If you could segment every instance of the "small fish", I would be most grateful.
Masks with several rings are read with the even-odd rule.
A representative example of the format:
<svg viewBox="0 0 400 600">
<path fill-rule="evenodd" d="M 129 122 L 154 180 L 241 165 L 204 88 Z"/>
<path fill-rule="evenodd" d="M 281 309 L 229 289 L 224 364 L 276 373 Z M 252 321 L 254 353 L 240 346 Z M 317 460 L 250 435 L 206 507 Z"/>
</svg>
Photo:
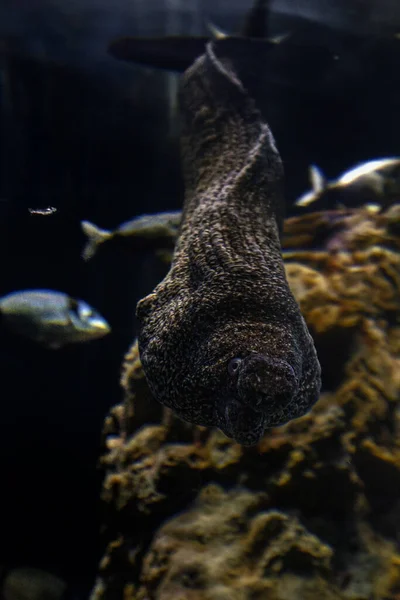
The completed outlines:
<svg viewBox="0 0 400 600">
<path fill-rule="evenodd" d="M 110 332 L 110 326 L 102 316 L 85 302 L 72 298 L 61 292 L 46 290 L 27 290 L 14 292 L 0 298 L 0 313 L 2 321 L 14 332 L 29 338 L 51 349 L 58 349 L 67 344 L 88 341 L 102 337 Z"/>
<path fill-rule="evenodd" d="M 338 179 L 331 182 L 327 181 L 321 170 L 315 165 L 310 166 L 309 173 L 311 189 L 296 200 L 295 205 L 304 207 L 316 201 L 329 196 L 347 205 L 356 202 L 356 204 L 378 203 L 382 206 L 386 206 L 399 197 L 400 193 L 400 157 L 392 157 L 368 161 L 356 166 L 342 174 Z"/>
<path fill-rule="evenodd" d="M 135 218 L 120 225 L 113 231 L 105 230 L 101 229 L 89 221 L 81 221 L 81 227 L 88 240 L 83 250 L 82 256 L 85 261 L 90 260 L 96 253 L 100 245 L 112 240 L 123 239 L 129 239 L 129 243 L 137 250 L 144 250 L 165 251 L 174 248 L 181 219 L 181 211 L 169 212 L 154 215 L 143 215 Z"/>
<path fill-rule="evenodd" d="M 28 208 L 30 214 L 41 215 L 45 216 L 53 214 L 57 212 L 57 208 L 52 206 L 47 206 L 49 207 L 39 208 Z"/>
</svg>

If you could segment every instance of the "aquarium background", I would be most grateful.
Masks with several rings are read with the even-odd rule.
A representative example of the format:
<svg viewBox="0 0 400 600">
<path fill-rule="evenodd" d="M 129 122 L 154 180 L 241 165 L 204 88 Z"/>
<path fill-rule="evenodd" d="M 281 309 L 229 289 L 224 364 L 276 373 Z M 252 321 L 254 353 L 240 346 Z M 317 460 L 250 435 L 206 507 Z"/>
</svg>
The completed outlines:
<svg viewBox="0 0 400 600">
<path fill-rule="evenodd" d="M 181 208 L 183 191 L 180 172 L 176 96 L 178 75 L 119 62 L 106 54 L 109 41 L 121 35 L 205 34 L 204 18 L 209 18 L 227 31 L 237 30 L 250 3 L 244 1 L 138 0 L 112 2 L 85 0 L 81 2 L 6 0 L 0 2 L 0 249 L 2 260 L 0 296 L 18 289 L 45 288 L 60 290 L 89 302 L 107 318 L 114 333 L 99 341 L 51 352 L 3 330 L 0 337 L 2 417 L 0 421 L 1 505 L 0 563 L 6 566 L 30 565 L 54 572 L 66 580 L 78 599 L 88 595 L 102 551 L 99 532 L 101 520 L 99 496 L 101 476 L 96 469 L 103 420 L 109 408 L 120 399 L 119 376 L 121 360 L 135 334 L 135 307 L 137 300 L 150 291 L 161 276 L 163 269 L 153 256 L 103 250 L 88 264 L 80 259 L 84 240 L 79 221 L 86 219 L 110 229 L 138 214 Z M 285 165 L 287 214 L 295 214 L 293 202 L 308 186 L 307 166 L 315 162 L 332 179 L 357 162 L 399 154 L 400 60 L 400 8 L 397 2 L 340 2 L 315 0 L 301 3 L 278 0 L 272 3 L 271 34 L 295 32 L 303 43 L 329 47 L 338 58 L 314 80 L 306 63 L 294 79 L 271 76 L 271 93 L 265 111 Z M 27 208 L 52 205 L 59 209 L 54 216 L 31 215 Z"/>
</svg>

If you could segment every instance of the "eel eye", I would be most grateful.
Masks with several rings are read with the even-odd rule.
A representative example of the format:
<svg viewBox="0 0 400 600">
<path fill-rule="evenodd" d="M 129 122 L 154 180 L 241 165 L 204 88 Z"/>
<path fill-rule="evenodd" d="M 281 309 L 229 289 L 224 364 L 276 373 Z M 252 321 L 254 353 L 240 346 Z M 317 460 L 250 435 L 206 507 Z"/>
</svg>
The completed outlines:
<svg viewBox="0 0 400 600">
<path fill-rule="evenodd" d="M 241 363 L 241 359 L 239 358 L 235 358 L 231 360 L 230 361 L 228 365 L 228 373 L 231 375 L 233 375 L 237 373 L 239 369 Z"/>
</svg>

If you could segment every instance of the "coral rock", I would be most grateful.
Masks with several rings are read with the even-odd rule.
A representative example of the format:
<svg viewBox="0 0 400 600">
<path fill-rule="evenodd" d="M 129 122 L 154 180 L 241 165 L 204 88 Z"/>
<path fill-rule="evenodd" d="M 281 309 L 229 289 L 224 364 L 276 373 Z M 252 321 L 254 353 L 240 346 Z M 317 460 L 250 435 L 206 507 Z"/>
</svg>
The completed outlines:
<svg viewBox="0 0 400 600">
<path fill-rule="evenodd" d="M 400 600 L 400 206 L 394 206 L 382 214 L 366 209 L 329 211 L 286 220 L 283 251 L 288 278 L 314 339 L 322 367 L 323 387 L 319 401 L 306 416 L 268 432 L 255 448 L 243 448 L 218 431 L 185 424 L 150 398 L 135 343 L 127 355 L 122 374 L 123 402 L 112 410 L 104 427 L 104 452 L 101 461 L 105 474 L 103 493 L 105 527 L 108 543 L 91 599 L 173 600 Z"/>
</svg>

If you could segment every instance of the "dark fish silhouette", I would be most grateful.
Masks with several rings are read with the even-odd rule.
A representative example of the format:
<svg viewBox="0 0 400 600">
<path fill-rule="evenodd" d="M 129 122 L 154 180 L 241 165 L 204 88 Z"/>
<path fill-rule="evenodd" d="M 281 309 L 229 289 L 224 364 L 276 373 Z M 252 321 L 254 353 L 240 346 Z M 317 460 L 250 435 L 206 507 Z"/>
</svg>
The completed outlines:
<svg viewBox="0 0 400 600">
<path fill-rule="evenodd" d="M 148 37 L 130 37 L 122 38 L 111 43 L 108 48 L 109 53 L 116 58 L 131 62 L 161 69 L 182 72 L 186 70 L 194 61 L 198 57 L 204 53 L 206 45 L 210 40 L 210 36 L 176 36 Z M 267 40 L 256 40 L 260 48 L 272 48 L 276 46 L 275 42 Z M 234 39 L 230 35 L 230 39 Z"/>
<path fill-rule="evenodd" d="M 158 68 L 183 72 L 205 51 L 206 44 L 210 41 L 211 36 L 184 36 L 142 37 L 125 37 L 111 42 L 108 48 L 109 53 L 116 58 Z M 271 0 L 256 0 L 247 16 L 241 33 L 228 37 L 235 38 L 260 38 L 260 46 L 271 47 L 277 44 L 275 40 L 261 39 L 266 38 L 269 26 L 270 6 Z"/>
<path fill-rule="evenodd" d="M 82 254 L 83 260 L 90 260 L 96 254 L 99 247 L 113 240 L 129 240 L 131 247 L 137 250 L 141 250 L 149 249 L 156 252 L 160 250 L 163 251 L 173 249 L 179 228 L 181 217 L 180 211 L 174 212 L 166 212 L 154 215 L 142 215 L 123 223 L 112 231 L 101 229 L 89 221 L 81 221 L 81 227 L 83 232 L 87 237 L 87 242 L 83 250 Z"/>
<path fill-rule="evenodd" d="M 250 43 L 252 56 L 262 55 L 264 60 L 274 50 L 273 57 L 266 65 L 272 78 L 275 74 L 281 79 L 294 77 L 298 82 L 306 84 L 310 79 L 315 80 L 331 66 L 333 59 L 333 54 L 323 46 L 293 41 L 288 33 L 267 38 L 270 27 L 270 0 L 256 0 L 247 17 L 241 32 L 234 34 L 223 34 L 213 24 L 209 24 L 210 36 L 173 35 L 156 37 L 125 37 L 112 41 L 108 47 L 108 52 L 114 57 L 118 59 L 155 68 L 181 72 L 185 71 L 205 50 L 206 44 L 213 38 L 227 38 L 241 44 L 244 50 L 243 41 Z M 248 68 L 253 69 L 252 65 L 248 62 Z M 283 45 L 282 51 L 277 51 Z"/>
<path fill-rule="evenodd" d="M 185 181 L 185 200 L 181 227 L 170 271 L 154 292 L 138 303 L 140 357 L 149 386 L 156 399 L 186 421 L 207 426 L 216 426 L 239 443 L 250 445 L 257 443 L 267 428 L 283 424 L 306 413 L 318 399 L 320 388 L 320 368 L 312 338 L 288 285 L 281 253 L 279 232 L 282 226 L 283 199 L 282 190 L 283 174 L 282 163 L 269 128 L 241 83 L 235 68 L 244 58 L 237 45 L 228 39 L 208 44 L 206 51 L 183 76 L 180 96 L 183 121 L 181 144 Z"/>
<path fill-rule="evenodd" d="M 262 59 L 262 66 L 270 83 L 275 83 L 294 86 L 298 89 L 309 89 L 309 85 L 318 81 L 328 73 L 334 62 L 334 54 L 321 44 L 310 44 L 301 34 L 299 39 L 287 33 L 269 38 L 271 9 L 271 0 L 256 0 L 246 18 L 242 30 L 238 33 L 226 34 L 209 22 L 210 36 L 188 36 L 176 35 L 156 37 L 127 37 L 114 40 L 109 44 L 108 51 L 111 55 L 118 59 L 155 68 L 181 72 L 189 68 L 197 58 L 205 52 L 205 48 L 210 39 L 228 39 L 238 47 L 235 52 L 254 57 L 252 61 L 247 61 L 246 68 L 250 77 L 255 70 L 260 77 L 260 69 L 252 63 L 259 63 Z"/>
<path fill-rule="evenodd" d="M 183 72 L 193 63 L 195 59 L 203 53 L 206 45 L 209 40 L 209 36 L 176 36 L 148 37 L 127 37 L 115 40 L 109 44 L 108 51 L 112 56 L 118 59 L 161 69 Z"/>
</svg>

